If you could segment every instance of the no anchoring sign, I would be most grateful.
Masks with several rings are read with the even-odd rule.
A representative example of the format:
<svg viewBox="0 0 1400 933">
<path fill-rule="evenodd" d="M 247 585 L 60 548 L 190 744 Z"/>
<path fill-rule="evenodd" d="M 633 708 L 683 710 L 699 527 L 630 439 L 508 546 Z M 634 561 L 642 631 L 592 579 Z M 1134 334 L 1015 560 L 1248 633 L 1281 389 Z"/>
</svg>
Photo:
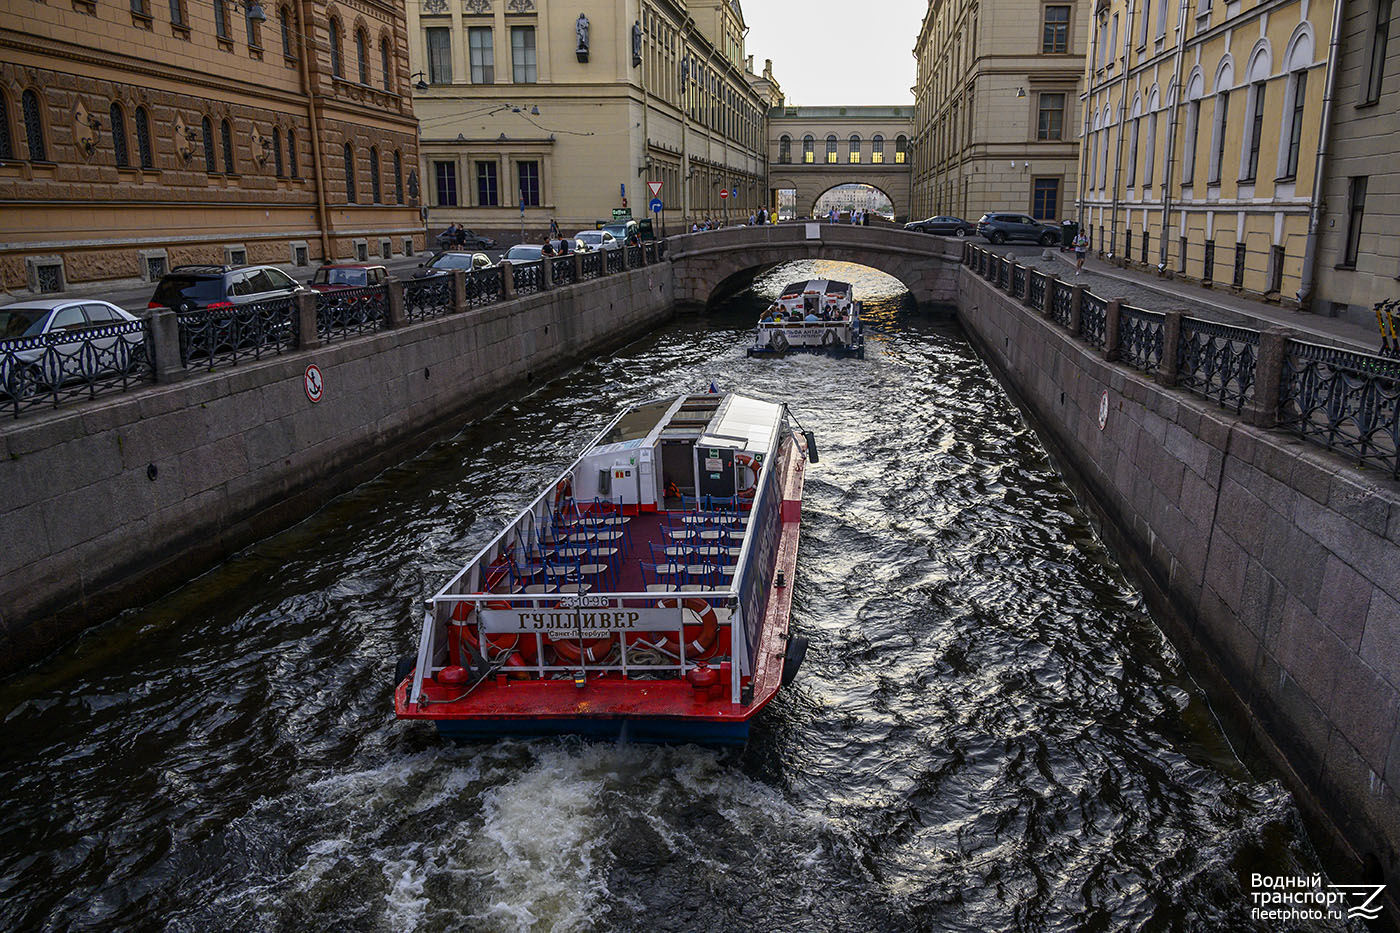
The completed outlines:
<svg viewBox="0 0 1400 933">
<path fill-rule="evenodd" d="M 313 403 L 319 402 L 323 395 L 323 381 L 321 372 L 315 363 L 307 366 L 304 377 L 304 386 L 307 397 Z"/>
</svg>

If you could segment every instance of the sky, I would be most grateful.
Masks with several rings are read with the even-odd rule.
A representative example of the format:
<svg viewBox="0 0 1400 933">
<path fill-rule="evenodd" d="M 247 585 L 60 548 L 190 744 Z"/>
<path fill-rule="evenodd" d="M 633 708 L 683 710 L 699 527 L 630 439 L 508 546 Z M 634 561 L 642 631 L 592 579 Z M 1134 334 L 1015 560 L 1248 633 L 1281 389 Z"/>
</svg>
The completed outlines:
<svg viewBox="0 0 1400 933">
<path fill-rule="evenodd" d="M 764 59 L 773 59 L 774 75 L 785 93 L 788 105 L 807 106 L 834 105 L 912 105 L 916 69 L 912 52 L 929 0 L 770 0 L 740 0 L 748 30 L 746 52 L 755 56 L 755 72 L 761 72 Z"/>
</svg>

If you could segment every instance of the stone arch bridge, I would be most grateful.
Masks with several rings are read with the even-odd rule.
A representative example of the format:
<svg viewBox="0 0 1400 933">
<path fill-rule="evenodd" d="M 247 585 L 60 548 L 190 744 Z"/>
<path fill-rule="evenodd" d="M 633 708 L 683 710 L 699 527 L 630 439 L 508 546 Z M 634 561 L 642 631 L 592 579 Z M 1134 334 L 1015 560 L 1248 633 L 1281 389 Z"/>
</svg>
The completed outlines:
<svg viewBox="0 0 1400 933">
<path fill-rule="evenodd" d="M 890 227 L 865 227 L 798 222 L 772 226 L 736 227 L 669 238 L 666 257 L 673 263 L 676 302 L 681 309 L 694 310 L 747 286 L 757 274 L 778 264 L 796 260 L 823 259 L 850 262 L 874 268 L 901 280 L 922 307 L 952 306 L 956 298 L 957 271 L 962 253 L 961 243 Z"/>
</svg>

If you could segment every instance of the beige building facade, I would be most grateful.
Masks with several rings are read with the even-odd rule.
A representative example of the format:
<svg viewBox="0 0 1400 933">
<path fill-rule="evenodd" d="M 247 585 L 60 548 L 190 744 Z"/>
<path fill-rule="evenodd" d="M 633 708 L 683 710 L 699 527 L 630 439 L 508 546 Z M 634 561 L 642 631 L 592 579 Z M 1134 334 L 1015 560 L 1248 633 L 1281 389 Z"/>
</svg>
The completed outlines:
<svg viewBox="0 0 1400 933">
<path fill-rule="evenodd" d="M 778 192 L 794 191 L 792 204 L 798 216 L 811 216 L 824 195 L 838 186 L 857 183 L 870 185 L 883 193 L 893 206 L 896 217 L 903 219 L 911 205 L 911 160 L 910 141 L 912 110 L 906 106 L 795 107 L 781 106 L 768 112 L 769 180 L 769 208 L 784 208 Z"/>
<path fill-rule="evenodd" d="M 589 228 L 623 210 L 638 218 L 648 216 L 649 182 L 659 183 L 664 212 L 657 218 L 670 233 L 703 216 L 743 216 L 763 201 L 766 172 L 764 116 L 777 82 L 754 73 L 744 49 L 745 26 L 739 2 L 703 3 L 680 0 L 588 0 L 570 5 L 548 0 L 424 0 L 409 7 L 408 20 L 430 230 L 458 221 L 474 229 L 523 231 L 533 240 L 555 219 L 564 232 Z"/>
<path fill-rule="evenodd" d="M 289 0 L 252 8 L 226 0 L 136 0 L 121 4 L 76 0 L 59 4 L 30 3 L 0 29 L 0 274 L 9 291 L 53 292 L 84 283 L 157 278 L 180 263 L 267 262 L 313 264 L 324 257 L 395 256 L 423 248 L 423 228 L 416 201 L 417 125 L 408 93 L 408 43 L 400 0 Z M 265 21 L 247 16 L 251 8 L 265 13 Z"/>
<path fill-rule="evenodd" d="M 913 216 L 953 215 L 974 221 L 987 211 L 1019 212 L 1052 222 L 1071 214 L 1077 191 L 1079 92 L 1083 74 L 1089 1 L 1010 0 L 988 3 L 972 0 L 931 0 L 914 49 L 917 66 L 913 139 Z"/>
</svg>

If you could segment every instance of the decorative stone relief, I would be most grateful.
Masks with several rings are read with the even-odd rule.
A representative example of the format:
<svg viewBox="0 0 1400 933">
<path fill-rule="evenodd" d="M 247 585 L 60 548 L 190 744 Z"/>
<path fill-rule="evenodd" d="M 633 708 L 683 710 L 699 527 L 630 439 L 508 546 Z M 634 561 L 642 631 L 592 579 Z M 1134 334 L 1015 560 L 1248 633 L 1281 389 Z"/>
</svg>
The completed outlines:
<svg viewBox="0 0 1400 933">
<path fill-rule="evenodd" d="M 464 4 L 465 10 L 471 13 L 486 14 L 491 12 L 491 5 L 490 0 L 467 0 Z"/>
<path fill-rule="evenodd" d="M 440 14 L 448 12 L 446 0 L 424 0 L 422 7 L 424 13 L 431 14 Z"/>
<path fill-rule="evenodd" d="M 536 11 L 534 0 L 509 0 L 507 7 L 508 12 L 521 13 L 531 13 Z"/>
<path fill-rule="evenodd" d="M 193 155 L 193 139 L 194 133 L 187 127 L 182 115 L 177 115 L 173 128 L 173 140 L 176 152 L 183 160 L 187 160 Z"/>
</svg>

